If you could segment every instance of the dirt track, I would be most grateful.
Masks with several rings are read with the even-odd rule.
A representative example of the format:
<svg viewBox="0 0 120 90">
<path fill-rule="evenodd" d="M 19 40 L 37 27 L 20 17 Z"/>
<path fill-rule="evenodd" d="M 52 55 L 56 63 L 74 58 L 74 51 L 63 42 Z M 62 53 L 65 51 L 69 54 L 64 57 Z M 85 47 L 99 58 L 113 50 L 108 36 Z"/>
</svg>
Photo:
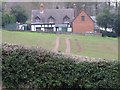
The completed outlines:
<svg viewBox="0 0 120 90">
<path fill-rule="evenodd" d="M 58 50 L 60 43 L 60 37 L 57 37 L 56 39 L 55 46 L 53 50 L 54 52 L 58 52 Z"/>
<path fill-rule="evenodd" d="M 71 51 L 71 39 L 69 38 L 64 38 L 66 43 L 66 45 L 65 54 L 71 55 L 69 54 L 73 53 Z M 59 52 L 60 44 L 60 37 L 57 37 L 55 42 L 55 46 L 53 50 L 55 52 Z M 82 49 L 81 48 L 80 41 L 79 43 L 78 39 L 72 39 L 76 41 L 75 42 L 76 46 L 75 46 L 78 52 L 81 52 Z M 62 44 L 62 43 L 61 42 L 61 44 Z"/>
<path fill-rule="evenodd" d="M 68 37 L 66 40 L 66 54 L 70 54 L 71 52 L 70 39 Z"/>
<path fill-rule="evenodd" d="M 81 50 L 81 46 L 78 40 L 79 39 L 75 39 L 76 44 L 78 52 L 81 52 L 82 48 Z"/>
</svg>

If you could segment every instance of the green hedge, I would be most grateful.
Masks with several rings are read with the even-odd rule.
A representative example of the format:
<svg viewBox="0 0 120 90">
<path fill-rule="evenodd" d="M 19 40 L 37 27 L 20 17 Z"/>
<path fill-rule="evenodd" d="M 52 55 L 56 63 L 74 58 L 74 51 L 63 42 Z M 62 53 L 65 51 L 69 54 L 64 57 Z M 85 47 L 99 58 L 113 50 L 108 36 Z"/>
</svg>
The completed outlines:
<svg viewBox="0 0 120 90">
<path fill-rule="evenodd" d="M 92 89 L 96 90 L 96 89 L 100 90 L 103 89 L 120 90 L 120 82 L 118 78 L 119 78 L 119 70 L 118 66 L 120 66 L 120 62 L 102 62 L 104 61 L 98 62 L 75 62 L 74 59 L 58 54 L 53 53 L 49 51 L 45 50 L 41 48 L 28 48 L 16 45 L 13 45 L 3 44 L 2 51 L 2 56 L 3 54 L 2 61 L 2 74 L 3 84 L 4 88 L 13 89 L 11 90 L 15 89 L 16 90 L 21 88 L 26 90 L 27 89 L 31 89 L 31 90 L 35 89 L 42 90 L 42 89 L 47 90 L 47 89 L 51 90 L 55 90 L 62 89 L 60 90 L 70 89 L 85 90 Z"/>
<path fill-rule="evenodd" d="M 109 37 L 118 37 L 117 33 L 105 31 L 101 30 L 100 32 L 102 33 L 102 37 L 108 36 Z"/>
</svg>

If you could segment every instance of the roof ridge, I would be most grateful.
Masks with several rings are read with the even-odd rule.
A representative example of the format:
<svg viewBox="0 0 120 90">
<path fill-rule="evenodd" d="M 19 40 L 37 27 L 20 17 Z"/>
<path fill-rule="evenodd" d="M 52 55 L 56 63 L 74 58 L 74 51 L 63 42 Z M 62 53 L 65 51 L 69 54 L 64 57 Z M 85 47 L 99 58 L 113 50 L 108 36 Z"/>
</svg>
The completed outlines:
<svg viewBox="0 0 120 90">
<path fill-rule="evenodd" d="M 32 10 L 32 15 L 33 15 L 32 19 L 34 19 L 34 16 L 35 18 L 38 14 L 40 18 L 41 17 L 44 17 L 45 21 L 48 22 L 48 18 L 51 16 L 56 19 L 56 24 L 59 23 L 63 23 L 63 19 L 66 15 L 70 18 L 70 22 L 72 22 L 74 15 L 74 9 L 45 9 L 43 14 L 38 13 L 40 12 L 39 8 L 38 10 Z"/>
</svg>

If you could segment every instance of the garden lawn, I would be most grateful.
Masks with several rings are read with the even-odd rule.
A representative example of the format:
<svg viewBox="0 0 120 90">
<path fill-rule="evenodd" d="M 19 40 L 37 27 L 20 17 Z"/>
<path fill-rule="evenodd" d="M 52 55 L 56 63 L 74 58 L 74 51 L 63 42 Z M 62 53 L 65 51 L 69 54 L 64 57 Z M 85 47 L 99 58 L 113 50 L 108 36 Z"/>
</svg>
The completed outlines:
<svg viewBox="0 0 120 90">
<path fill-rule="evenodd" d="M 51 50 L 55 47 L 55 42 L 57 37 L 60 37 L 60 46 L 58 50 L 65 53 L 66 45 L 65 39 L 68 38 L 70 38 L 71 42 L 71 52 L 73 55 L 77 55 L 93 57 L 99 58 L 112 59 L 118 59 L 118 39 L 116 38 L 107 37 L 95 36 L 87 36 L 71 34 L 55 34 L 43 33 L 31 32 L 27 32 L 11 31 L 3 30 L 2 33 L 2 41 L 3 43 L 7 42 L 5 43 L 19 44 L 29 46 L 37 46 L 45 48 Z M 75 39 L 77 39 L 80 44 L 81 48 L 81 51 L 78 51 L 78 48 L 76 44 Z"/>
<path fill-rule="evenodd" d="M 86 56 L 98 58 L 111 59 L 118 59 L 118 38 L 105 37 L 97 36 L 89 36 L 77 35 L 73 34 L 71 35 L 62 35 L 63 38 L 70 38 L 71 40 L 71 50 L 72 54 L 77 55 Z M 80 44 L 81 48 L 81 51 L 79 51 L 77 46 L 76 43 L 75 39 L 77 39 Z"/>
<path fill-rule="evenodd" d="M 42 47 L 48 49 L 53 49 L 53 47 L 55 43 L 54 42 L 56 38 L 56 35 L 54 34 L 38 33 L 34 32 L 23 32 L 13 31 L 9 31 L 3 30 L 2 35 L 3 39 L 3 43 L 4 42 L 15 44 L 19 44 L 27 46 L 35 46 Z"/>
</svg>

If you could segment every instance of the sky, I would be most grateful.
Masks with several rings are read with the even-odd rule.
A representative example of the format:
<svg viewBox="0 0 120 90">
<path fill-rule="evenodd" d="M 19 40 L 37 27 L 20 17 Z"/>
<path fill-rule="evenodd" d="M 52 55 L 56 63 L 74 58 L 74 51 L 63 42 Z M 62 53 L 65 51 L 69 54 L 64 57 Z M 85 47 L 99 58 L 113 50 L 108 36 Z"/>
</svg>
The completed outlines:
<svg viewBox="0 0 120 90">
<path fill-rule="evenodd" d="M 95 1 L 99 2 L 103 2 L 108 1 L 110 0 L 1 0 L 0 1 L 1 1 L 5 2 L 3 1 L 10 2 L 97 2 Z M 114 2 L 116 1 L 120 2 L 120 0 L 111 0 L 110 1 Z"/>
</svg>

